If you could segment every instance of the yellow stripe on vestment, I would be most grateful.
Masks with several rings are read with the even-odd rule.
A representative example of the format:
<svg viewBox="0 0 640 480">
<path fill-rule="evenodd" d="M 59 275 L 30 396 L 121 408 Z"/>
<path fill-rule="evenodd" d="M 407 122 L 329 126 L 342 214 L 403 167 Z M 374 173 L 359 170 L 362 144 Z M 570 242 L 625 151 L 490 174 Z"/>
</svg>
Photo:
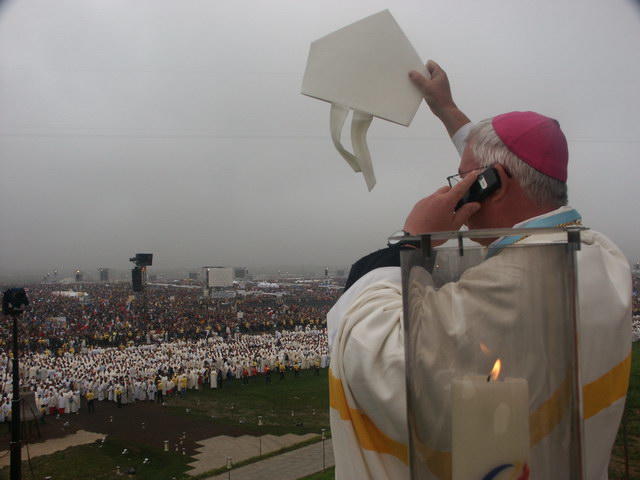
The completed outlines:
<svg viewBox="0 0 640 480">
<path fill-rule="evenodd" d="M 451 452 L 434 450 L 424 443 L 416 439 L 415 440 L 416 449 L 421 459 L 428 467 L 430 472 L 440 480 L 450 480 L 452 477 L 452 456 Z"/>
<path fill-rule="evenodd" d="M 349 407 L 341 380 L 335 377 L 330 368 L 328 373 L 330 397 L 330 406 L 339 412 L 341 419 L 351 422 L 361 448 L 377 452 L 391 455 L 397 458 L 405 464 L 408 464 L 408 448 L 405 444 L 396 441 L 389 437 L 377 427 L 369 417 L 359 410 Z"/>
<path fill-rule="evenodd" d="M 567 377 L 551 396 L 544 402 L 540 405 L 536 411 L 530 414 L 529 425 L 530 423 L 530 445 L 533 446 L 549 434 L 557 424 L 561 421 L 570 399 L 571 395 L 571 388 L 570 377 Z"/>
<path fill-rule="evenodd" d="M 583 387 L 583 418 L 587 420 L 626 395 L 628 388 L 631 363 L 631 353 L 624 360 L 599 378 Z M 530 443 L 532 447 L 550 433 L 561 420 L 570 399 L 570 383 L 567 378 L 553 394 L 534 412 L 530 416 Z"/>
<path fill-rule="evenodd" d="M 408 464 L 408 450 L 407 446 L 388 437 L 360 410 L 349 407 L 341 380 L 335 377 L 329 368 L 330 406 L 339 412 L 341 419 L 351 422 L 360 446 L 364 449 L 389 454 Z M 631 364 L 631 353 L 624 360 L 599 378 L 583 387 L 583 416 L 585 420 L 594 416 L 627 394 Z M 567 378 L 551 396 L 534 412 L 530 415 L 530 443 L 532 447 L 549 434 L 561 420 L 570 398 L 570 383 Z M 424 444 L 418 442 L 418 449 L 433 474 L 444 480 L 451 478 L 451 453 L 432 450 Z"/>
<path fill-rule="evenodd" d="M 590 418 L 609 406 L 627 394 L 629 383 L 631 364 L 631 353 L 624 360 L 598 379 L 588 384 L 583 387 L 583 411 L 584 419 Z"/>
</svg>

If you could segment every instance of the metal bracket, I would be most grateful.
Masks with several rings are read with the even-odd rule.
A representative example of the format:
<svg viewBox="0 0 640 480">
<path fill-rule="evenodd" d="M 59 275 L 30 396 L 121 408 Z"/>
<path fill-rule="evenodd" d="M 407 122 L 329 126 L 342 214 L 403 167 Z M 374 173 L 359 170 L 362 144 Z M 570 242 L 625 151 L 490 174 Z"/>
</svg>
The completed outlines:
<svg viewBox="0 0 640 480">
<path fill-rule="evenodd" d="M 463 237 L 461 231 L 458 235 L 458 248 L 459 254 L 460 256 L 464 256 L 463 241 Z"/>
<path fill-rule="evenodd" d="M 432 255 L 432 246 L 431 237 L 430 233 L 425 235 L 421 235 L 421 247 L 422 253 L 424 257 L 431 257 Z"/>
<path fill-rule="evenodd" d="M 569 249 L 573 251 L 579 251 L 581 248 L 581 228 L 567 228 L 567 241 Z"/>
</svg>

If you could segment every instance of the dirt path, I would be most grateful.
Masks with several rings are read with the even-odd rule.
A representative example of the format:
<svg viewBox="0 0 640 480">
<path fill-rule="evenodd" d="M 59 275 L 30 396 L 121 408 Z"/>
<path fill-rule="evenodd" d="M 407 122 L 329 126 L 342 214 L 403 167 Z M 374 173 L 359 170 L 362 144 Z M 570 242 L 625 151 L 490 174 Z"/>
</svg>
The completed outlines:
<svg viewBox="0 0 640 480">
<path fill-rule="evenodd" d="M 51 439 L 61 439 L 79 431 L 94 432 L 132 444 L 145 444 L 162 448 L 168 439 L 172 448 L 185 432 L 185 440 L 180 444 L 180 448 L 184 447 L 187 454 L 192 455 L 195 451 L 196 441 L 220 435 L 236 436 L 259 433 L 247 428 L 242 428 L 231 425 L 219 425 L 200 416 L 179 415 L 168 413 L 167 408 L 152 402 L 139 402 L 127 405 L 119 409 L 114 402 L 104 402 L 96 403 L 96 413 L 89 414 L 84 407 L 80 413 L 63 415 L 58 418 L 54 416 L 45 416 L 45 424 L 39 423 L 40 437 L 32 426 L 24 435 L 31 448 L 38 444 Z M 0 450 L 8 450 L 10 437 L 8 426 L 6 423 L 0 434 Z"/>
<path fill-rule="evenodd" d="M 48 455 L 65 449 L 71 447 L 95 442 L 100 439 L 104 438 L 104 434 L 99 434 L 82 430 L 80 430 L 61 438 L 55 438 L 42 442 L 28 445 L 28 455 L 32 458 L 43 455 Z M 0 451 L 0 468 L 9 465 L 10 461 L 10 457 L 7 450 Z M 27 458 L 27 451 L 23 446 L 22 455 L 23 460 Z"/>
<path fill-rule="evenodd" d="M 317 443 L 238 468 L 231 471 L 230 477 L 235 480 L 262 480 L 266 479 L 289 480 L 294 480 L 322 471 L 324 467 L 330 467 L 335 464 L 331 439 L 325 441 L 324 452 L 322 442 Z M 205 480 L 226 480 L 229 476 L 228 472 L 208 478 Z"/>
<path fill-rule="evenodd" d="M 187 473 L 191 475 L 197 475 L 215 469 L 223 467 L 227 464 L 227 456 L 235 463 L 241 462 L 249 458 L 270 453 L 311 439 L 318 436 L 314 434 L 297 435 L 287 434 L 282 436 L 264 435 L 259 437 L 244 435 L 239 437 L 219 436 L 199 441 L 198 452 L 194 456 L 194 461 L 190 465 L 191 469 Z"/>
</svg>

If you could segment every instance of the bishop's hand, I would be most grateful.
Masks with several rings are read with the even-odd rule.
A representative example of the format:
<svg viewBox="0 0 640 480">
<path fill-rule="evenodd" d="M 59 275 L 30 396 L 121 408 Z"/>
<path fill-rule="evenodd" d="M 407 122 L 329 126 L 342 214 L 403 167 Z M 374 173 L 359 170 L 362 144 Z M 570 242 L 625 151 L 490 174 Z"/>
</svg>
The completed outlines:
<svg viewBox="0 0 640 480">
<path fill-rule="evenodd" d="M 417 202 L 408 216 L 405 223 L 404 230 L 413 235 L 431 232 L 450 231 L 456 231 L 467 222 L 469 218 L 479 210 L 481 206 L 478 202 L 467 203 L 456 211 L 453 209 L 475 181 L 480 171 L 469 172 L 455 187 L 444 186 L 431 195 Z M 442 241 L 434 245 L 445 243 Z"/>
<path fill-rule="evenodd" d="M 470 121 L 468 117 L 457 107 L 453 100 L 448 77 L 445 71 L 433 60 L 429 60 L 426 65 L 430 79 L 416 71 L 411 71 L 408 75 L 414 84 L 422 93 L 431 111 L 435 115 L 442 121 L 450 136 L 453 136 L 458 129 Z"/>
<path fill-rule="evenodd" d="M 423 94 L 426 101 L 431 110 L 436 116 L 440 116 L 446 109 L 457 108 L 453 100 L 449 81 L 446 73 L 434 60 L 429 60 L 426 65 L 429 75 L 427 78 L 416 71 L 411 71 L 409 75 L 414 84 L 418 87 Z"/>
</svg>

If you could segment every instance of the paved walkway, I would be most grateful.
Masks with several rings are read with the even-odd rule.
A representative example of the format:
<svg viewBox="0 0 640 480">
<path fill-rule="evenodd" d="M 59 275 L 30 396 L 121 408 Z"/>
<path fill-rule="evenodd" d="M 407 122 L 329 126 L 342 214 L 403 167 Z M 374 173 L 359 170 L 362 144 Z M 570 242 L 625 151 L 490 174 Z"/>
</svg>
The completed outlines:
<svg viewBox="0 0 640 480">
<path fill-rule="evenodd" d="M 192 468 L 187 473 L 193 476 L 225 466 L 227 457 L 231 457 L 233 462 L 237 463 L 253 457 L 270 453 L 314 438 L 318 435 L 312 433 L 304 435 L 288 434 L 279 436 L 271 435 L 264 435 L 260 437 L 245 435 L 237 437 L 232 437 L 224 435 L 197 441 L 196 453 L 193 457 L 194 461 L 188 465 Z"/>
<path fill-rule="evenodd" d="M 206 480 L 224 480 L 229 478 L 233 480 L 295 480 L 312 474 L 321 471 L 323 467 L 323 448 L 321 440 L 320 442 L 238 468 L 231 470 L 230 477 L 228 472 L 210 478 Z M 325 453 L 325 467 L 334 466 L 334 459 L 331 439 L 324 441 Z"/>
<path fill-rule="evenodd" d="M 77 432 L 61 438 L 57 438 L 38 443 L 29 443 L 28 448 L 29 454 L 31 458 L 43 455 L 48 455 L 65 449 L 74 446 L 94 443 L 96 440 L 104 438 L 104 434 L 90 432 L 82 430 L 78 430 Z M 4 451 L 0 451 L 0 468 L 9 465 L 10 461 L 10 457 L 5 449 Z M 22 459 L 27 460 L 27 448 L 23 442 L 22 451 Z"/>
</svg>

